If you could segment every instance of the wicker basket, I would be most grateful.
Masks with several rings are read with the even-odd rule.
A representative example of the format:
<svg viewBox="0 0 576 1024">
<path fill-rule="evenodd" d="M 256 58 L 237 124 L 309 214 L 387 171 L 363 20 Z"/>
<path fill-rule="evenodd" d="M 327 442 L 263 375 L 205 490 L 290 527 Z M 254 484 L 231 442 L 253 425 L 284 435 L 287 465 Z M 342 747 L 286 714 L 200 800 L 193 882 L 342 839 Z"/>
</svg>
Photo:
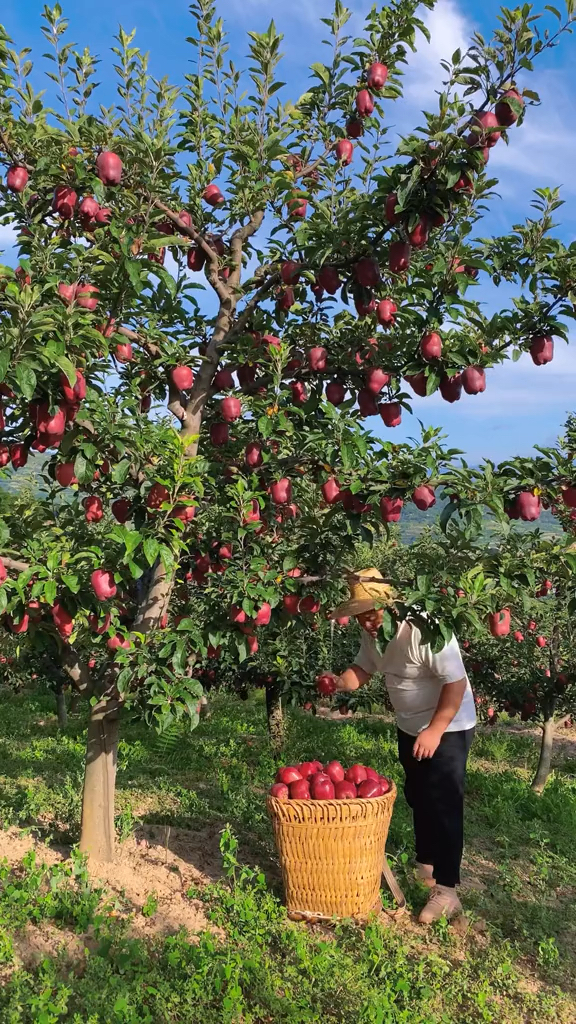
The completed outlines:
<svg viewBox="0 0 576 1024">
<path fill-rule="evenodd" d="M 379 891 L 385 853 L 385 846 L 397 788 L 392 784 L 391 790 L 382 797 L 368 799 L 338 800 L 279 800 L 269 795 L 267 802 L 268 810 L 272 820 L 282 873 L 288 914 L 294 920 L 329 920 L 335 917 L 365 920 L 371 912 L 381 910 Z"/>
</svg>

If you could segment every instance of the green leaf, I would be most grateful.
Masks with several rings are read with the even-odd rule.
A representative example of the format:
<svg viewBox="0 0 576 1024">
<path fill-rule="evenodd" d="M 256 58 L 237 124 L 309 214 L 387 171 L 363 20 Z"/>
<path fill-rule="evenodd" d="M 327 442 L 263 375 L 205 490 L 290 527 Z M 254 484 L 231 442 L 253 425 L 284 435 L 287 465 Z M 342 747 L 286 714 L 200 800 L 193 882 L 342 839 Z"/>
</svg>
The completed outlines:
<svg viewBox="0 0 576 1024">
<path fill-rule="evenodd" d="M 16 366 L 15 373 L 22 395 L 29 400 L 33 398 L 36 389 L 37 381 L 36 373 L 29 364 L 19 362 Z"/>
<path fill-rule="evenodd" d="M 3 381 L 6 375 L 9 365 L 10 365 L 11 353 L 10 349 L 8 347 L 4 347 L 0 352 L 0 381 Z"/>
<path fill-rule="evenodd" d="M 128 558 L 127 563 L 128 567 L 131 574 L 134 579 L 139 579 L 143 574 L 143 569 L 136 563 L 129 559 Z"/>
<path fill-rule="evenodd" d="M 125 481 L 130 471 L 130 460 L 122 460 L 113 466 L 111 475 L 113 482 L 121 484 Z"/>
<path fill-rule="evenodd" d="M 74 386 L 76 382 L 76 369 L 68 357 L 62 354 L 51 353 L 51 357 L 66 375 L 70 386 Z"/>
<path fill-rule="evenodd" d="M 57 582 L 54 580 L 47 580 L 44 590 L 44 595 L 46 600 L 49 605 L 53 604 L 56 597 L 57 591 Z"/>
<path fill-rule="evenodd" d="M 145 556 L 150 566 L 151 566 L 155 563 L 159 553 L 160 545 L 156 538 L 152 537 L 146 537 L 143 543 L 143 548 Z"/>
<path fill-rule="evenodd" d="M 62 576 L 62 582 L 67 586 L 70 591 L 74 593 L 78 593 L 80 586 L 79 577 L 74 574 L 68 574 Z"/>
</svg>

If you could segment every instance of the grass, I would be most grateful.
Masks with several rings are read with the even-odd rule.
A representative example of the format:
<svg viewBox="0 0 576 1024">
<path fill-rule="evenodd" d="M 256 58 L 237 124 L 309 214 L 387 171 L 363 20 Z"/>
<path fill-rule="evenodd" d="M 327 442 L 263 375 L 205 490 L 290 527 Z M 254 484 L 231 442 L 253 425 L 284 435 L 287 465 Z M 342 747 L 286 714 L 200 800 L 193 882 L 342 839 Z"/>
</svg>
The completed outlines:
<svg viewBox="0 0 576 1024">
<path fill-rule="evenodd" d="M 212 701 L 212 715 L 190 736 L 174 732 L 160 738 L 137 724 L 123 723 L 118 776 L 117 823 L 120 838 L 128 836 L 139 821 L 222 832 L 226 878 L 201 891 L 207 913 L 223 931 L 223 939 L 207 933 L 191 943 L 185 934 L 148 940 L 135 939 L 126 920 L 108 916 L 106 893 L 92 890 L 80 858 L 45 869 L 30 857 L 15 870 L 0 870 L 0 970 L 6 975 L 0 994 L 1 1024 L 51 1024 L 65 1020 L 78 1024 L 171 1024 L 177 1022 L 212 1024 L 458 1024 L 552 1022 L 571 1024 L 576 1020 L 576 870 L 573 853 L 576 834 L 576 784 L 567 772 L 558 771 L 540 798 L 527 789 L 537 754 L 533 739 L 499 730 L 477 737 L 469 771 L 465 902 L 470 926 L 461 932 L 442 924 L 428 932 L 411 924 L 374 923 L 364 930 L 345 923 L 334 929 L 309 929 L 286 921 L 273 872 L 267 879 L 255 865 L 273 865 L 274 853 L 263 797 L 277 766 L 267 746 L 261 696 L 243 702 L 223 695 Z M 78 838 L 84 735 L 82 719 L 72 720 L 64 735 L 58 733 L 50 695 L 3 695 L 0 725 L 0 824 L 34 830 L 45 838 L 74 843 Z M 369 763 L 400 781 L 391 724 L 372 718 L 335 723 L 296 712 L 290 717 L 285 756 L 287 764 L 313 756 Z M 90 954 L 71 956 L 70 951 L 44 957 L 36 967 L 20 965 L 14 943 L 25 926 L 41 928 L 47 920 L 67 938 L 71 931 L 90 938 Z M 395 809 L 388 847 L 412 909 L 419 910 L 425 894 L 410 876 L 411 830 L 408 811 L 401 796 Z M 153 917 L 157 897 L 150 893 L 145 912 Z"/>
</svg>

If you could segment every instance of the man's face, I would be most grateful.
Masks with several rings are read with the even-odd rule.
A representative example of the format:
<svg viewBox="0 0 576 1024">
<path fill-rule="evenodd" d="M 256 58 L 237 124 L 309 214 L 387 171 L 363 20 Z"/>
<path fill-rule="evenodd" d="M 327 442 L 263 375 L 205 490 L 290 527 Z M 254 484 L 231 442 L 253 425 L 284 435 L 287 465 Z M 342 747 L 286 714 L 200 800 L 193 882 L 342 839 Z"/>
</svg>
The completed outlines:
<svg viewBox="0 0 576 1024">
<path fill-rule="evenodd" d="M 384 611 L 381 609 L 372 609 L 368 611 L 360 613 L 356 617 L 363 630 L 365 630 L 368 634 L 374 638 L 377 636 L 378 630 L 382 624 L 384 615 Z"/>
</svg>

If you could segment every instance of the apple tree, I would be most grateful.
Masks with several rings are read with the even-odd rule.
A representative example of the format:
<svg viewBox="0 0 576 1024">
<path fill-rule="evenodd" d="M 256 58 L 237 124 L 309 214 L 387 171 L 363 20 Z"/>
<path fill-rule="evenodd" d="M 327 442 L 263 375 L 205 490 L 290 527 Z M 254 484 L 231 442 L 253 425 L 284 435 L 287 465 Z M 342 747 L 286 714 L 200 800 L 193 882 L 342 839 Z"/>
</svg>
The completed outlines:
<svg viewBox="0 0 576 1024">
<path fill-rule="evenodd" d="M 497 183 L 488 168 L 491 148 L 513 142 L 538 95 L 524 83 L 538 54 L 555 44 L 573 19 L 573 0 L 567 0 L 565 19 L 551 8 L 540 18 L 529 5 L 505 11 L 490 42 L 475 34 L 469 49 L 445 61 L 446 84 L 424 125 L 398 142 L 384 123 L 387 107 L 401 96 L 407 53 L 426 30 L 419 16 L 434 0 L 396 0 L 368 12 L 363 36 L 347 35 L 350 13 L 339 0 L 324 22 L 331 41 L 328 61 L 313 64 L 309 91 L 292 101 L 278 77 L 282 42 L 274 26 L 250 35 L 248 61 L 239 69 L 229 59 L 226 35 L 213 0 L 196 0 L 190 6 L 192 68 L 179 85 L 153 78 L 132 34 L 121 29 L 113 46 L 118 97 L 110 107 L 97 106 L 96 58 L 66 39 L 67 24 L 59 5 L 43 10 L 43 31 L 49 46 L 48 94 L 34 91 L 29 50 L 18 51 L 0 27 L 0 220 L 14 230 L 18 265 L 0 267 L 1 465 L 14 474 L 33 459 L 43 486 L 36 516 L 3 518 L 0 608 L 11 633 L 48 647 L 90 706 L 80 848 L 101 860 L 113 857 L 113 798 L 120 709 L 128 706 L 161 729 L 180 717 L 196 724 L 201 687 L 196 670 L 228 652 L 240 662 L 256 654 L 259 630 L 293 629 L 296 653 L 299 629 L 338 596 L 342 567 L 359 539 L 369 543 L 386 523 L 398 521 L 405 499 L 427 509 L 435 503 L 435 486 L 454 456 L 430 430 L 410 444 L 396 445 L 389 434 L 417 396 L 437 390 L 450 403 L 485 390 L 485 369 L 528 349 L 537 364 L 551 360 L 554 336 L 567 337 L 576 251 L 553 238 L 551 220 L 560 198 L 541 191 L 537 216 L 507 236 L 485 241 L 476 227 Z M 513 306 L 487 317 L 475 291 L 479 280 L 518 286 Z M 366 428 L 372 416 L 386 426 L 384 441 Z M 204 618 L 192 613 L 200 593 Z"/>
</svg>

